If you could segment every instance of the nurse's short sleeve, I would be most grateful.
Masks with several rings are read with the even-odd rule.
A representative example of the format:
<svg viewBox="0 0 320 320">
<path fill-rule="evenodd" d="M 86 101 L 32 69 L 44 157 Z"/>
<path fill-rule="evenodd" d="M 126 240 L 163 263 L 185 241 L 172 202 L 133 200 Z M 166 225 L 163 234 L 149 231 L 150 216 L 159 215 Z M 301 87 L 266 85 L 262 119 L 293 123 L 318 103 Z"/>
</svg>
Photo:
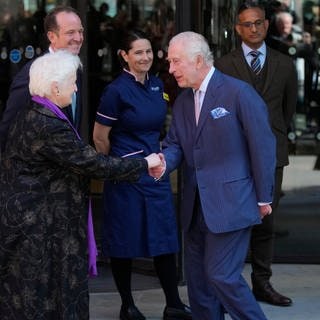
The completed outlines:
<svg viewBox="0 0 320 320">
<path fill-rule="evenodd" d="M 114 123 L 118 120 L 119 113 L 119 109 L 121 104 L 121 100 L 119 92 L 114 86 L 110 85 L 105 88 L 101 97 L 99 106 L 96 115 L 96 122 L 103 125 L 112 127 Z"/>
</svg>

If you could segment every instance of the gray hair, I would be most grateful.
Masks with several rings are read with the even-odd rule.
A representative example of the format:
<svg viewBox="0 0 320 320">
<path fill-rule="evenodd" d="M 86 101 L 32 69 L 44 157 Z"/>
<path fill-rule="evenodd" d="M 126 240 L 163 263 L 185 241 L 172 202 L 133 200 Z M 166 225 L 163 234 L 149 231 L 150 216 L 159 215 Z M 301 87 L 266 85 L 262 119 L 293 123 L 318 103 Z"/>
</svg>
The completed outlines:
<svg viewBox="0 0 320 320">
<path fill-rule="evenodd" d="M 70 77 L 76 74 L 77 70 L 81 65 L 80 58 L 76 55 L 72 54 L 65 50 L 58 50 L 58 51 L 50 53 L 45 54 L 37 58 L 31 65 L 29 74 L 30 78 L 29 85 L 29 91 L 32 96 L 37 95 L 42 97 L 47 96 L 51 94 L 51 88 L 52 82 L 56 81 L 60 84 L 66 81 Z"/>
<path fill-rule="evenodd" d="M 187 32 L 182 32 L 176 35 L 170 40 L 169 45 L 175 43 L 180 42 L 184 44 L 185 52 L 190 58 L 194 58 L 198 55 L 201 55 L 204 59 L 205 63 L 209 66 L 212 66 L 213 62 L 213 54 L 210 49 L 207 41 L 201 34 L 190 31 L 185 31 Z"/>
<path fill-rule="evenodd" d="M 293 21 L 293 17 L 291 13 L 286 11 L 283 11 L 279 12 L 275 15 L 276 21 L 277 22 L 287 18 L 289 18 L 292 23 Z"/>
</svg>

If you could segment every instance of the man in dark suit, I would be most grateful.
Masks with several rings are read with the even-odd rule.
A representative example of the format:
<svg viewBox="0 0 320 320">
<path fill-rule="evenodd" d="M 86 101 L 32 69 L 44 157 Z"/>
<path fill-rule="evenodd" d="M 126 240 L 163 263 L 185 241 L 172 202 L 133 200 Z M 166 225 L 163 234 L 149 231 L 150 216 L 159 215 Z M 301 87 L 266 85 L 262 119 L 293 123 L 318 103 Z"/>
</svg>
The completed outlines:
<svg viewBox="0 0 320 320">
<path fill-rule="evenodd" d="M 272 200 L 275 163 L 275 140 L 269 124 L 266 105 L 253 88 L 244 82 L 224 74 L 213 67 L 213 57 L 207 42 L 202 35 L 192 32 L 183 32 L 173 37 L 169 44 L 168 53 L 169 71 L 175 78 L 179 86 L 186 89 L 178 96 L 173 107 L 172 124 L 163 144 L 163 152 L 168 173 L 175 169 L 184 161 L 181 212 L 181 219 L 185 242 L 185 264 L 189 298 L 193 319 L 224 319 L 224 309 L 228 312 L 233 319 L 266 319 L 249 286 L 241 275 L 247 253 L 252 226 L 261 223 L 261 219 L 272 212 L 270 204 Z"/>
<path fill-rule="evenodd" d="M 79 16 L 73 8 L 65 6 L 58 6 L 51 11 L 46 17 L 44 21 L 44 28 L 50 43 L 48 51 L 55 51 L 61 49 L 67 50 L 74 54 L 79 54 L 83 41 L 83 27 Z M 23 67 L 15 77 L 11 85 L 8 99 L 2 117 L 0 124 L 0 146 L 2 151 L 4 150 L 10 125 L 11 125 L 12 121 L 20 110 L 27 106 L 31 99 L 28 86 L 29 82 L 29 70 L 33 61 L 30 61 Z M 66 108 L 64 111 L 77 130 L 80 128 L 81 116 L 81 109 L 82 105 L 81 100 L 81 72 L 79 71 L 77 75 L 77 86 L 78 90 L 75 97 L 72 106 Z"/>
<path fill-rule="evenodd" d="M 242 40 L 241 47 L 215 61 L 215 67 L 225 73 L 245 81 L 253 86 L 267 104 L 269 115 L 269 120 L 276 139 L 277 161 L 275 173 L 275 189 L 272 205 L 274 213 L 278 205 L 281 193 L 284 166 L 289 165 L 287 131 L 295 111 L 297 100 L 297 79 L 296 70 L 292 61 L 289 57 L 266 46 L 264 41 L 268 28 L 268 22 L 265 18 L 264 8 L 254 3 L 246 2 L 239 7 L 236 30 Z M 252 280 L 253 292 L 257 299 L 274 305 L 285 306 L 291 305 L 291 299 L 278 293 L 271 285 L 270 280 L 272 273 L 271 267 L 273 255 L 274 223 L 274 214 L 264 218 L 262 224 L 254 227 L 252 231 L 250 250 L 251 248 Z M 251 67 L 251 62 L 254 63 L 251 51 L 259 52 L 259 61 L 254 65 L 261 64 L 257 73 Z M 265 148 L 263 136 L 260 142 L 261 148 Z"/>
</svg>

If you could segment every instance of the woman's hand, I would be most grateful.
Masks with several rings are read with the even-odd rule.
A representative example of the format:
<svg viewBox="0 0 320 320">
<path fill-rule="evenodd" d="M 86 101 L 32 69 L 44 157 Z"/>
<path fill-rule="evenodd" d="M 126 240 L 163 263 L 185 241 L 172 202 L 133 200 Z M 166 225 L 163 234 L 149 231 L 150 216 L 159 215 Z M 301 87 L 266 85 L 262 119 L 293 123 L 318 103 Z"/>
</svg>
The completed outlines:
<svg viewBox="0 0 320 320">
<path fill-rule="evenodd" d="M 151 168 L 149 168 L 149 175 L 153 177 L 155 180 L 156 181 L 160 180 L 163 175 L 165 172 L 166 168 L 166 164 L 164 155 L 161 153 L 158 154 L 161 161 L 161 164 L 158 166 Z"/>
</svg>

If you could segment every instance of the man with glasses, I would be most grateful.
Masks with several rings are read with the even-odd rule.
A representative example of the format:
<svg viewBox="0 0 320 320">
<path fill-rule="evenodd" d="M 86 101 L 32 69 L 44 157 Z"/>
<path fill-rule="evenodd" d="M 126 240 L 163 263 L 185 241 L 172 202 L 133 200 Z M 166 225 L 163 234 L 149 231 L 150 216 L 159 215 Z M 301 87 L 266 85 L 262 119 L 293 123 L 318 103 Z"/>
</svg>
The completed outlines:
<svg viewBox="0 0 320 320">
<path fill-rule="evenodd" d="M 84 30 L 79 16 L 74 8 L 66 6 L 58 6 L 48 13 L 44 21 L 44 27 L 49 43 L 49 52 L 53 52 L 62 49 L 64 49 L 78 56 L 84 39 Z M 28 86 L 29 82 L 29 70 L 33 60 L 25 65 L 14 78 L 10 88 L 9 96 L 0 124 L 0 151 L 4 150 L 11 123 L 19 111 L 26 106 L 31 99 Z M 81 114 L 81 73 L 79 69 L 77 76 L 77 86 L 78 90 L 73 100 L 72 106 L 65 108 L 64 111 L 77 130 L 80 130 Z"/>
<path fill-rule="evenodd" d="M 272 205 L 273 213 L 263 218 L 262 225 L 257 225 L 253 227 L 250 244 L 252 271 L 251 275 L 253 292 L 257 300 L 263 301 L 278 306 L 288 306 L 292 304 L 291 299 L 278 293 L 271 285 L 270 280 L 272 273 L 271 265 L 273 256 L 274 236 L 274 215 L 280 199 L 284 165 L 289 165 L 287 131 L 295 111 L 297 99 L 297 75 L 292 59 L 266 46 L 264 41 L 270 23 L 265 18 L 265 9 L 255 2 L 245 2 L 239 8 L 235 28 L 242 41 L 241 47 L 215 61 L 215 67 L 225 73 L 250 83 L 262 97 L 267 105 L 271 127 L 276 139 L 277 166 L 275 173 L 275 190 Z M 260 148 L 264 148 L 264 143 L 262 139 Z"/>
</svg>

